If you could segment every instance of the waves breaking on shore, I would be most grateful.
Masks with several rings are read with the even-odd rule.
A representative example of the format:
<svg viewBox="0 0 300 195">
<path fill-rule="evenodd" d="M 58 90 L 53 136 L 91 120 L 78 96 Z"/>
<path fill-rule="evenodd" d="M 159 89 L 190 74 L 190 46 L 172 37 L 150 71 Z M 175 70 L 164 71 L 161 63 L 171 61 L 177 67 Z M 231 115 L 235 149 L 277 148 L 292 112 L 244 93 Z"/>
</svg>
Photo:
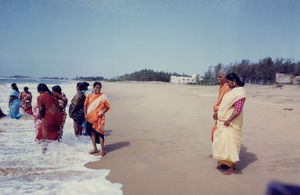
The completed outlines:
<svg viewBox="0 0 300 195">
<path fill-rule="evenodd" d="M 91 148 L 91 142 L 88 136 L 75 137 L 73 127 L 73 120 L 67 117 L 61 142 L 52 142 L 47 144 L 34 142 L 35 133 L 32 116 L 23 116 L 20 120 L 16 120 L 5 117 L 0 120 L 0 188 L 1 194 L 95 194 L 122 194 L 121 184 L 109 182 L 105 177 L 109 174 L 110 170 L 95 170 L 89 169 L 84 166 L 87 162 L 96 161 L 100 159 L 100 157 L 89 155 L 88 152 Z M 8 110 L 8 98 L 10 90 L 10 82 L 6 85 L 1 85 L 0 106 L 6 114 Z M 60 84 L 69 101 L 69 103 L 75 92 L 75 83 Z M 18 85 L 20 92 L 25 85 L 28 86 L 33 95 L 33 105 L 35 105 L 37 96 L 36 87 L 38 83 L 26 83 Z"/>
</svg>

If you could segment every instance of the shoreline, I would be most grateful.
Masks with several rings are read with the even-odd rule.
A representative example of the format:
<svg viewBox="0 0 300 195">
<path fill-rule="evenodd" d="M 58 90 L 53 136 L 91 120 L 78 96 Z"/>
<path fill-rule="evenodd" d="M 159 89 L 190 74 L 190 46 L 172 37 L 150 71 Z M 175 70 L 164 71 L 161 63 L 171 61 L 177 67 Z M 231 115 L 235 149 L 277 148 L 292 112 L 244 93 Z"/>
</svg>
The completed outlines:
<svg viewBox="0 0 300 195">
<path fill-rule="evenodd" d="M 87 163 L 86 167 L 94 169 L 110 169 L 111 173 L 107 178 L 112 182 L 122 183 L 124 194 L 215 194 L 219 193 L 238 194 L 263 194 L 268 183 L 273 180 L 289 183 L 300 184 L 300 164 L 299 151 L 300 143 L 298 138 L 300 134 L 296 129 L 300 126 L 300 93 L 299 86 L 286 86 L 279 88 L 272 86 L 262 86 L 246 85 L 247 98 L 245 108 L 244 125 L 242 131 L 242 142 L 240 160 L 237 166 L 239 173 L 235 175 L 225 176 L 216 170 L 216 161 L 208 158 L 211 153 L 210 129 L 213 124 L 212 115 L 212 108 L 215 103 L 218 91 L 218 86 L 177 85 L 171 83 L 125 82 L 103 82 L 103 91 L 111 99 L 110 103 L 112 108 L 106 119 L 106 137 L 105 150 L 107 154 L 99 161 Z M 283 110 L 286 108 L 293 108 L 293 110 Z"/>
</svg>

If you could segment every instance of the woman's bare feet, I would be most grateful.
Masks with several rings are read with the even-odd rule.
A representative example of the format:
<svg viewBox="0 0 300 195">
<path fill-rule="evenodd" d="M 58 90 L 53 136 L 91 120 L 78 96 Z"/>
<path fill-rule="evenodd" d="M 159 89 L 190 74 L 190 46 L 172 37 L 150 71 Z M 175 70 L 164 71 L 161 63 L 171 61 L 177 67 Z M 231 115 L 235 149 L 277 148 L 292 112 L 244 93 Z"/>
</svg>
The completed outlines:
<svg viewBox="0 0 300 195">
<path fill-rule="evenodd" d="M 94 154 L 99 152 L 100 151 L 93 149 L 95 150 L 92 150 L 88 153 L 90 154 Z"/>
<path fill-rule="evenodd" d="M 216 168 L 217 169 L 221 171 L 227 171 L 229 168 L 230 167 L 224 164 L 218 164 Z"/>
<path fill-rule="evenodd" d="M 234 168 L 230 167 L 230 168 L 223 172 L 221 172 L 225 175 L 229 175 L 238 173 L 236 172 L 238 171 Z"/>
<path fill-rule="evenodd" d="M 106 153 L 102 151 L 99 152 L 95 155 L 100 156 L 104 156 Z"/>
</svg>

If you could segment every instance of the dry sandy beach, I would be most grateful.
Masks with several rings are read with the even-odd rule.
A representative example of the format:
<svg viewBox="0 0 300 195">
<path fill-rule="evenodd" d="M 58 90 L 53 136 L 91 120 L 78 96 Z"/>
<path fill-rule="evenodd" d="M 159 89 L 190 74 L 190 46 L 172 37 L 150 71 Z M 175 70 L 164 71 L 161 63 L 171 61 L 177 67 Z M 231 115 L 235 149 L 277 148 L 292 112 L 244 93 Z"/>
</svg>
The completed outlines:
<svg viewBox="0 0 300 195">
<path fill-rule="evenodd" d="M 219 86 L 188 86 L 157 82 L 137 82 L 111 83 L 103 82 L 103 92 L 108 95 L 112 109 L 107 115 L 106 128 L 106 138 L 105 149 L 107 153 L 101 160 L 85 165 L 90 168 L 101 169 L 112 169 L 108 179 L 113 182 L 123 183 L 123 194 L 134 195 L 161 194 L 264 194 L 268 182 L 273 180 L 300 185 L 300 86 L 284 86 L 280 88 L 273 86 L 246 85 L 247 98 L 244 110 L 244 122 L 242 133 L 240 161 L 237 166 L 239 174 L 226 176 L 221 174 L 216 168 L 216 161 L 207 157 L 211 154 L 210 129 L 213 124 L 212 113 L 212 108 L 216 101 Z"/>
</svg>

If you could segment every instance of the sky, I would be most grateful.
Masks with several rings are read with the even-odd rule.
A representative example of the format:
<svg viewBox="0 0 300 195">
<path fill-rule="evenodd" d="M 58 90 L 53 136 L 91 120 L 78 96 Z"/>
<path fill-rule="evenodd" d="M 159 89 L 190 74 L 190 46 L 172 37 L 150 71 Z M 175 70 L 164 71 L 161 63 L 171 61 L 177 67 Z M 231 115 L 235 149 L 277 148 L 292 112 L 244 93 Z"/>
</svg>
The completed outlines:
<svg viewBox="0 0 300 195">
<path fill-rule="evenodd" d="M 266 57 L 277 58 L 291 58 L 299 62 L 300 58 L 300 0 L 295 0 L 0 0 L 0 76 L 24 75 L 35 77 L 47 76 L 51 77 L 102 76 L 110 78 L 137 71 L 145 68 L 160 71 L 204 75 L 210 65 L 235 63 L 245 59 L 256 62 Z"/>
</svg>

